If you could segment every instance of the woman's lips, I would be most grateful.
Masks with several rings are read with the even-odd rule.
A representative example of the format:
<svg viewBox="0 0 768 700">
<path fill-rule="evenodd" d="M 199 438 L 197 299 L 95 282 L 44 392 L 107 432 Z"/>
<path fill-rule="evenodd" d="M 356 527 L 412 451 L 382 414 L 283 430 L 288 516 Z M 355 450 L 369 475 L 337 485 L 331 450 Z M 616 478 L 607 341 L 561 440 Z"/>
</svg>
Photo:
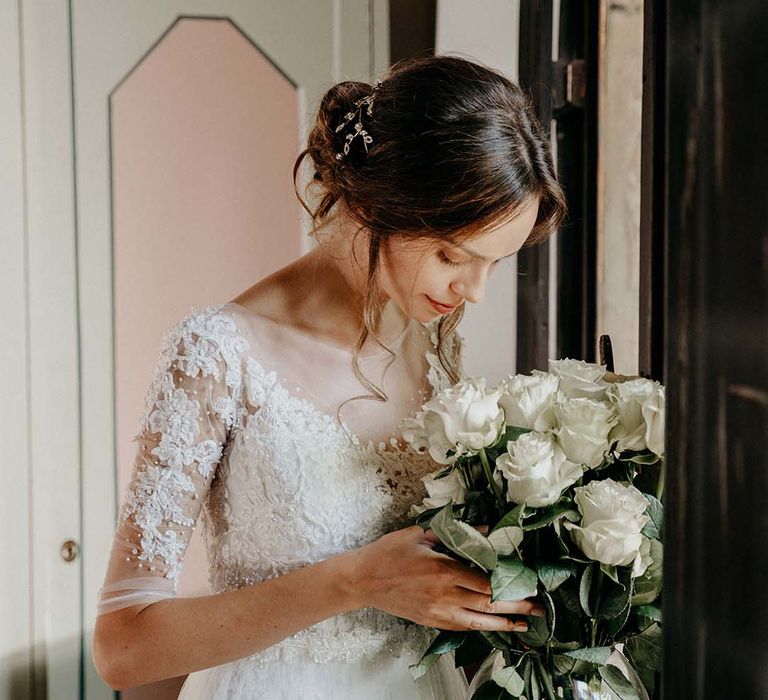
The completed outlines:
<svg viewBox="0 0 768 700">
<path fill-rule="evenodd" d="M 457 305 L 448 305 L 440 303 L 433 299 L 429 295 L 425 295 L 428 299 L 434 308 L 440 313 L 448 313 L 454 309 Z"/>
</svg>

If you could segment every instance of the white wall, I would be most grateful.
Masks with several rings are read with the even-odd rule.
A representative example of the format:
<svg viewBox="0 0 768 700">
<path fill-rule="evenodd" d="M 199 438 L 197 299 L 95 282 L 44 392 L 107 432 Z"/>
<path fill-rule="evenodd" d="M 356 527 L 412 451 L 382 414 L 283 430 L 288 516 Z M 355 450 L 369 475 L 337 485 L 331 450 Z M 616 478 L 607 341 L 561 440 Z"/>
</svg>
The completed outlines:
<svg viewBox="0 0 768 700">
<path fill-rule="evenodd" d="M 643 0 L 627 0 L 621 3 L 612 3 L 602 0 L 604 46 L 598 109 L 599 139 L 597 281 L 597 336 L 609 334 L 612 342 L 616 372 L 637 375 L 639 358 L 639 253 L 642 83 Z"/>
</svg>

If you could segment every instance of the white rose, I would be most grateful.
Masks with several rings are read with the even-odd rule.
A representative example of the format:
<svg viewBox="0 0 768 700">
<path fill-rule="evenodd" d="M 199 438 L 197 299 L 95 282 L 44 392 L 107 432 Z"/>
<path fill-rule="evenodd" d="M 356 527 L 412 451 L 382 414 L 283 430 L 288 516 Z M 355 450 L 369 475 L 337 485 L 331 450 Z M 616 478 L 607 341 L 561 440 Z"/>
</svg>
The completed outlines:
<svg viewBox="0 0 768 700">
<path fill-rule="evenodd" d="M 642 451 L 648 448 L 661 457 L 664 453 L 664 387 L 657 382 L 646 378 L 638 378 L 624 382 L 612 384 L 607 392 L 607 397 L 617 405 L 619 420 L 609 435 L 611 442 L 618 440 L 617 450 L 620 452 L 625 450 Z"/>
<path fill-rule="evenodd" d="M 606 371 L 606 366 L 574 359 L 566 358 L 561 360 L 548 360 L 549 372 L 559 377 L 559 389 L 566 397 L 571 398 L 583 397 L 597 400 L 604 399 L 609 383 L 604 378 Z"/>
<path fill-rule="evenodd" d="M 552 434 L 533 431 L 522 435 L 516 440 L 507 442 L 507 452 L 499 455 L 496 460 L 496 467 L 507 480 L 507 494 L 510 501 L 534 507 L 550 505 L 556 502 L 565 488 L 576 482 L 583 474 L 583 467 L 568 460 L 562 450 L 557 444 Z"/>
<path fill-rule="evenodd" d="M 643 540 L 640 547 L 639 554 L 634 560 L 632 574 L 633 577 L 638 577 L 643 575 L 648 567 L 652 563 L 651 548 L 651 540 L 647 537 L 643 536 Z"/>
<path fill-rule="evenodd" d="M 590 559 L 610 565 L 622 566 L 633 564 L 633 575 L 641 575 L 650 562 L 650 545 L 643 542 L 648 539 L 640 533 L 649 518 L 645 513 L 648 502 L 641 492 L 632 484 L 606 479 L 593 481 L 582 487 L 575 487 L 575 500 L 582 517 L 580 524 L 566 522 L 562 523 L 584 554 Z"/>
<path fill-rule="evenodd" d="M 653 381 L 653 389 L 649 397 L 642 405 L 641 410 L 646 426 L 645 440 L 648 447 L 653 453 L 663 458 L 665 453 L 665 389 L 659 382 Z"/>
<path fill-rule="evenodd" d="M 447 475 L 437 478 L 441 471 L 430 474 L 420 479 L 425 485 L 428 495 L 423 501 L 421 505 L 412 505 L 411 510 L 411 515 L 416 515 L 428 509 L 444 506 L 451 502 L 458 504 L 464 503 L 466 495 L 466 489 L 458 469 L 453 469 Z"/>
<path fill-rule="evenodd" d="M 419 452 L 428 451 L 434 460 L 442 464 L 451 464 L 461 455 L 475 453 L 495 442 L 504 424 L 504 413 L 497 403 L 502 391 L 497 388 L 488 392 L 485 377 L 463 379 L 454 385 L 443 390 L 424 405 L 417 415 L 406 420 L 402 437 Z M 457 453 L 447 457 L 447 450 L 453 450 Z"/>
<path fill-rule="evenodd" d="M 555 420 L 553 409 L 559 382 L 558 376 L 549 373 L 533 370 L 532 376 L 522 374 L 508 377 L 500 382 L 499 387 L 503 392 L 499 400 L 499 404 L 504 411 L 506 425 L 532 429 L 540 432 L 544 432 L 555 427 Z"/>
<path fill-rule="evenodd" d="M 596 468 L 602 463 L 605 453 L 609 450 L 611 443 L 608 438 L 610 431 L 618 421 L 618 411 L 613 403 L 580 397 L 576 398 L 568 398 L 560 394 L 553 410 L 559 425 L 554 431 L 558 442 L 570 461 L 585 465 L 591 468 Z"/>
</svg>

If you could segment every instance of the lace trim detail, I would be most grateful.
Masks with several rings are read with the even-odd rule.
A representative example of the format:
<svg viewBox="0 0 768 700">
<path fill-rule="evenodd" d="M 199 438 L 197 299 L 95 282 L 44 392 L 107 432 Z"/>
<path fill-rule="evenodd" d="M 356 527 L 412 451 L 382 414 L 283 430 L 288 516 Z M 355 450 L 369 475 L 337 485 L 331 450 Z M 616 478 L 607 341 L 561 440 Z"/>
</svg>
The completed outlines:
<svg viewBox="0 0 768 700">
<path fill-rule="evenodd" d="M 428 374 L 428 379 L 436 394 L 452 385 L 452 381 L 440 362 L 437 352 L 432 353 L 428 352 L 426 356 L 429 365 Z M 451 363 L 458 373 L 460 379 L 465 376 L 463 365 L 463 354 L 464 340 L 456 328 L 453 333 L 445 340 L 446 346 L 446 351 Z M 438 318 L 425 324 L 429 331 L 432 345 L 437 351 L 438 339 Z"/>
</svg>

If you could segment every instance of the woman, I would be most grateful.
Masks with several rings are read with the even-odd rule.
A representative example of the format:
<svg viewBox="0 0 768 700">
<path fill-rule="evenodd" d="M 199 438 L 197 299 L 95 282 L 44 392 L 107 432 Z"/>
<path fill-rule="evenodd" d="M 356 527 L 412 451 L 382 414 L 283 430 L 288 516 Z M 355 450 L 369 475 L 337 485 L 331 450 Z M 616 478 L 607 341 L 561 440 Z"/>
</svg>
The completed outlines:
<svg viewBox="0 0 768 700">
<path fill-rule="evenodd" d="M 459 699 L 466 695 L 467 680 L 446 655 L 415 682 L 408 672 L 436 633 L 432 629 L 525 630 L 525 615 L 544 613 L 539 600 L 491 603 L 488 577 L 435 550 L 435 534 L 407 524 L 410 507 L 425 495 L 422 477 L 437 465 L 402 442 L 400 427 L 436 391 L 461 377 L 461 337 L 455 332 L 466 302 L 480 303 L 490 270 L 502 259 L 549 236 L 565 218 L 564 196 L 556 181 L 548 144 L 521 89 L 500 74 L 462 58 L 443 55 L 400 62 L 376 85 L 348 81 L 333 86 L 324 97 L 306 149 L 294 164 L 294 177 L 307 154 L 315 167 L 311 185 L 320 199 L 312 214 L 315 249 L 254 285 L 231 302 L 194 310 L 168 330 L 142 415 L 134 472 L 124 502 L 99 603 L 93 658 L 104 680 L 117 689 L 189 673 L 180 698 L 424 698 Z M 212 596 L 174 598 L 186 545 L 199 517 L 208 551 Z"/>
</svg>

